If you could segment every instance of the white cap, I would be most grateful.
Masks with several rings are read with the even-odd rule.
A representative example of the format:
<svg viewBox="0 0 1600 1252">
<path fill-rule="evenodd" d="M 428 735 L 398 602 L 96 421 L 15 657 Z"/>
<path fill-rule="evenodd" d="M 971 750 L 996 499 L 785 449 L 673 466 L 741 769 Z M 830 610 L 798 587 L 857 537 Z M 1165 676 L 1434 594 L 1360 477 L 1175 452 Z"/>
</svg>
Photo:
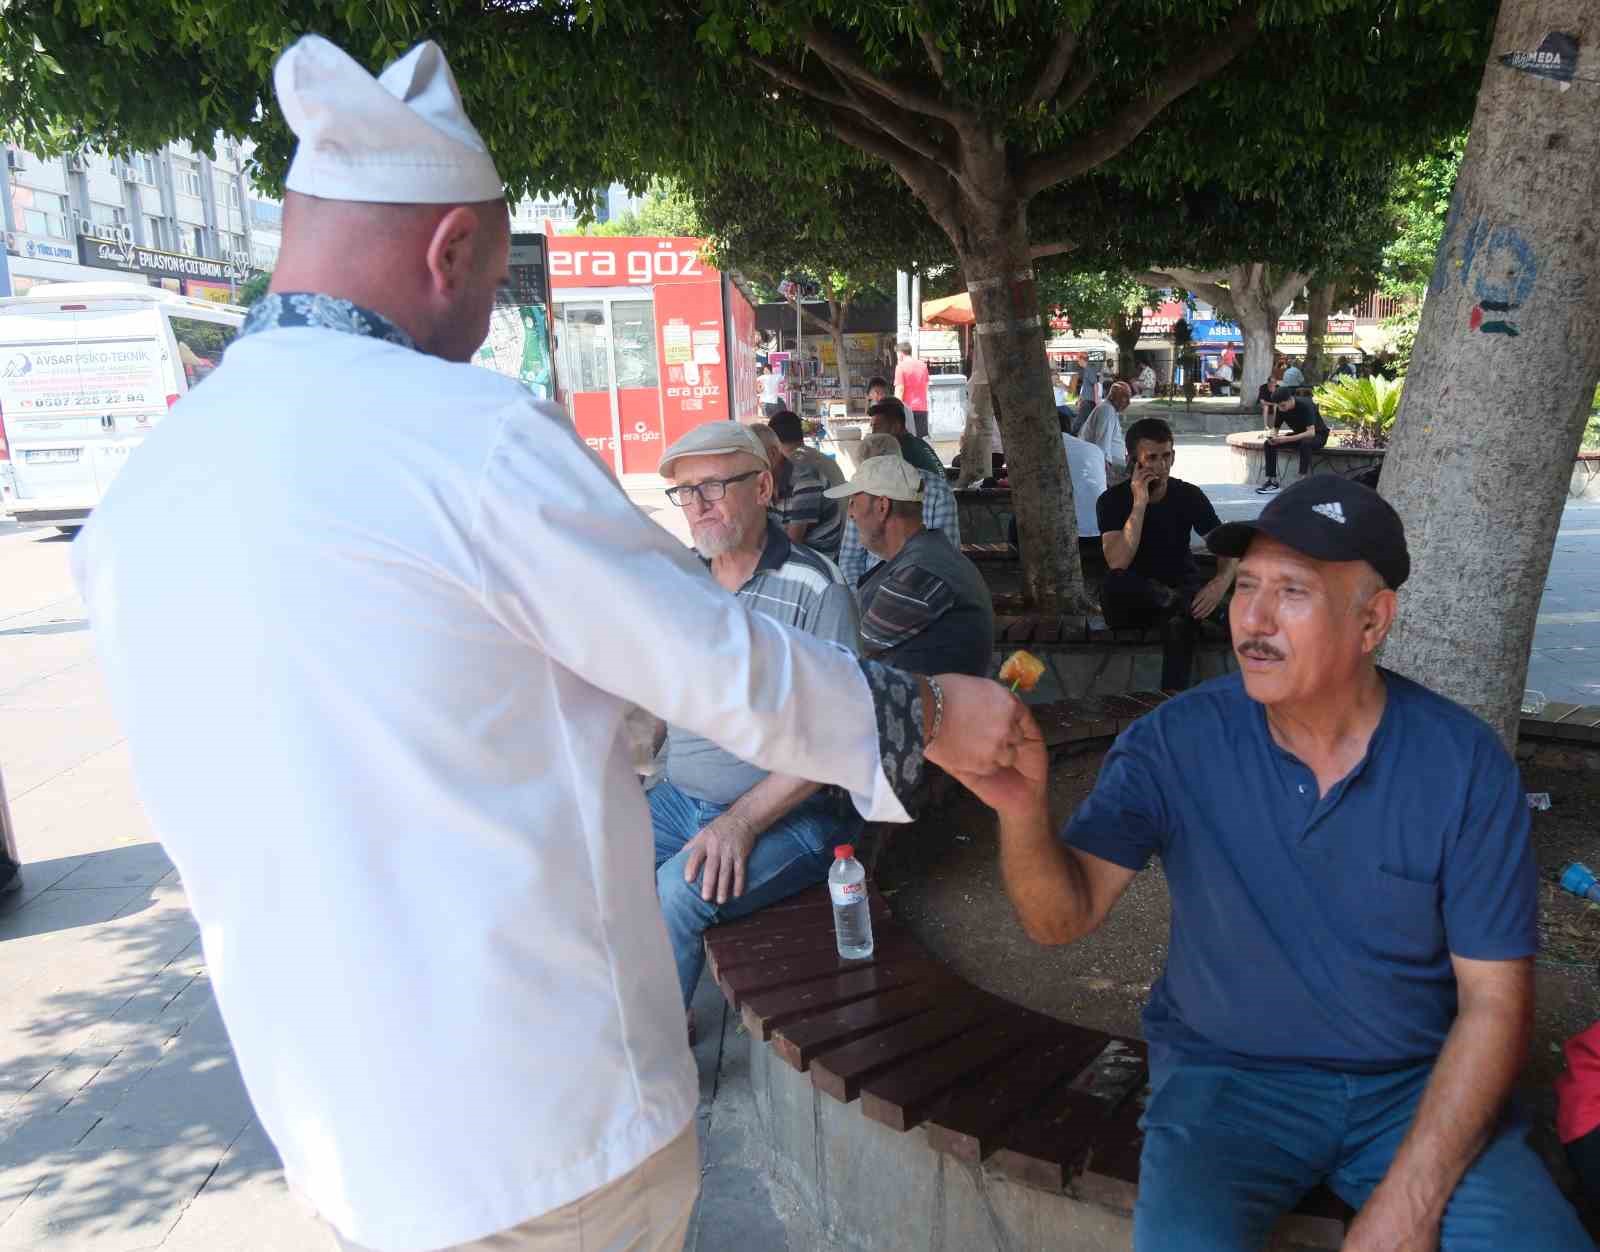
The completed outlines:
<svg viewBox="0 0 1600 1252">
<path fill-rule="evenodd" d="M 863 460 L 848 483 L 827 490 L 823 493 L 830 498 L 843 498 L 862 493 L 904 502 L 919 502 L 923 500 L 924 486 L 923 479 L 917 469 L 901 458 L 890 456 L 876 456 Z"/>
<path fill-rule="evenodd" d="M 419 44 L 375 78 L 340 48 L 319 35 L 306 35 L 289 47 L 275 64 L 275 89 L 283 114 L 299 141 L 286 181 L 288 190 L 325 199 L 377 203 L 467 204 L 502 198 L 505 189 L 484 143 L 463 109 L 460 93 L 440 47 L 431 41 Z"/>
<path fill-rule="evenodd" d="M 761 462 L 763 466 L 771 464 L 767 449 L 752 427 L 733 420 L 713 420 L 694 427 L 668 447 L 660 458 L 657 471 L 664 477 L 670 476 L 673 464 L 679 459 L 690 456 L 747 453 Z"/>
</svg>

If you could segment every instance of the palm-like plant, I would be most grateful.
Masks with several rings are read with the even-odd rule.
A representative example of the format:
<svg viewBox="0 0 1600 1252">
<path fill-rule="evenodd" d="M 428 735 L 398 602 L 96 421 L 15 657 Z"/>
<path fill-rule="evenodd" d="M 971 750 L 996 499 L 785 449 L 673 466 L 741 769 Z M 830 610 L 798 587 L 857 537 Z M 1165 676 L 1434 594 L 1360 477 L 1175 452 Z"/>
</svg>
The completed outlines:
<svg viewBox="0 0 1600 1252">
<path fill-rule="evenodd" d="M 1379 376 L 1355 379 L 1344 379 L 1323 385 L 1315 392 L 1315 400 L 1324 417 L 1351 427 L 1354 433 L 1346 439 L 1346 446 L 1381 449 L 1387 445 L 1399 407 L 1404 379 L 1390 381 Z"/>
</svg>

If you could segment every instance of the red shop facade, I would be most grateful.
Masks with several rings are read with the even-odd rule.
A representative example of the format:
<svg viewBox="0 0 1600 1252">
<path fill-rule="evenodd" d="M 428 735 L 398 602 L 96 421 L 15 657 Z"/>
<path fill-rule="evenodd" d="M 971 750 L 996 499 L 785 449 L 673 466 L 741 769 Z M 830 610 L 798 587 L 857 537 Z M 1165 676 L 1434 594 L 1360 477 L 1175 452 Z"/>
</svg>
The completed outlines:
<svg viewBox="0 0 1600 1252">
<path fill-rule="evenodd" d="M 691 428 L 708 420 L 754 420 L 759 411 L 755 373 L 755 306 L 735 280 L 700 260 L 701 239 L 551 235 L 548 240 L 552 333 L 562 400 L 579 434 L 624 481 L 655 484 L 662 450 Z"/>
</svg>

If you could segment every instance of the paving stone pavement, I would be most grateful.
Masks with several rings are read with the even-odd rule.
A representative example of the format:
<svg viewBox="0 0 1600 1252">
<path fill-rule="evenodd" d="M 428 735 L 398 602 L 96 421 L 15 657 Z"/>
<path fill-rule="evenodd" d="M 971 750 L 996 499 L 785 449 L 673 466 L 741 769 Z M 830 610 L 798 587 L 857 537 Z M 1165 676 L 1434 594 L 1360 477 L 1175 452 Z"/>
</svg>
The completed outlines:
<svg viewBox="0 0 1600 1252">
<path fill-rule="evenodd" d="M 24 891 L 0 913 L 0 1250 L 49 1248 L 61 1252 L 332 1252 L 332 1241 L 313 1213 L 287 1191 L 275 1153 L 255 1119 L 233 1061 L 180 881 L 149 830 L 132 786 L 127 745 L 110 714 L 92 657 L 91 639 L 68 574 L 69 544 L 49 529 L 0 525 L 0 760 L 24 857 Z M 687 1245 L 692 1252 L 808 1252 L 824 1248 L 791 1197 L 771 1181 L 748 1080 L 746 1042 L 709 982 L 697 998 L 703 1191 Z M 1552 698 L 1600 704 L 1600 506 L 1573 506 L 1563 515 L 1528 680 Z M 1179 474 L 1204 483 L 1221 440 L 1183 439 Z M 1224 518 L 1249 517 L 1264 501 L 1243 487 L 1212 489 Z M 639 499 L 670 526 L 682 524 L 658 492 Z"/>
</svg>

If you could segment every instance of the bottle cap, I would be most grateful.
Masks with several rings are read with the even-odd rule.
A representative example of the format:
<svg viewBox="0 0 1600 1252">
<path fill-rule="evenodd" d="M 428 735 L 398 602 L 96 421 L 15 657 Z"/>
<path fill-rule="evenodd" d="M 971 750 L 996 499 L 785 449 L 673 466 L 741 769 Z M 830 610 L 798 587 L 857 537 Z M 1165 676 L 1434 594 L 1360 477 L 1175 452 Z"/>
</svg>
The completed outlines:
<svg viewBox="0 0 1600 1252">
<path fill-rule="evenodd" d="M 847 844 L 837 845 L 834 851 L 835 860 L 840 860 L 853 858 L 855 849 L 853 845 Z"/>
</svg>

